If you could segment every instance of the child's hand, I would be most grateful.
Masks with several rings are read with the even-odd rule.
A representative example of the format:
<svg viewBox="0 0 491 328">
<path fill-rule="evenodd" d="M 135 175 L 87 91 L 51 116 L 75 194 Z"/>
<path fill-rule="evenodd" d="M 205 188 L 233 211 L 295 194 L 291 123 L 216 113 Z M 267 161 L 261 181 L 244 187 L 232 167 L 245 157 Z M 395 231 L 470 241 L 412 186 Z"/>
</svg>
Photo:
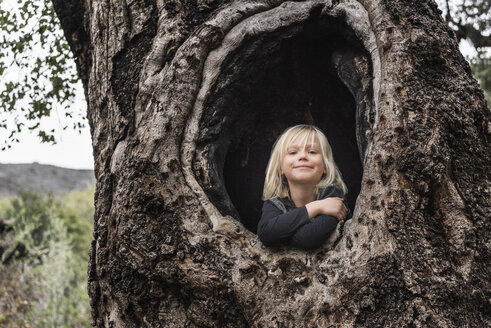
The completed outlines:
<svg viewBox="0 0 491 328">
<path fill-rule="evenodd" d="M 339 221 L 344 220 L 347 214 L 347 209 L 344 203 L 342 198 L 338 197 L 330 197 L 320 200 L 314 201 L 306 205 L 307 210 L 309 214 L 309 218 L 312 218 L 318 215 L 330 215 L 336 217 Z"/>
</svg>

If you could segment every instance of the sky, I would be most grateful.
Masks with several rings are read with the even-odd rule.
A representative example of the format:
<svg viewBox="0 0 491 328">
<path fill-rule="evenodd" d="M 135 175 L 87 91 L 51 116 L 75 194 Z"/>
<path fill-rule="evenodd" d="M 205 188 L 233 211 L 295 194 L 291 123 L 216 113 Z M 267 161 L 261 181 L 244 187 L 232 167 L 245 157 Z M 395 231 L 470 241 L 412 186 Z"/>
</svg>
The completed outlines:
<svg viewBox="0 0 491 328">
<path fill-rule="evenodd" d="M 69 126 L 63 131 L 62 127 L 67 124 L 56 112 L 50 117 L 42 120 L 41 124 L 46 131 L 56 127 L 55 137 L 57 141 L 57 144 L 41 143 L 37 133 L 31 133 L 28 131 L 23 131 L 19 136 L 20 143 L 13 143 L 11 148 L 4 151 L 0 151 L 0 163 L 4 164 L 9 163 L 30 163 L 37 162 L 41 164 L 49 164 L 62 167 L 76 169 L 93 169 L 94 164 L 93 162 L 91 138 L 89 126 L 87 120 L 84 121 L 85 126 L 80 133 Z M 85 100 L 82 94 L 80 84 L 78 95 L 73 106 L 78 111 L 85 113 L 86 109 Z M 8 135 L 7 131 L 0 129 L 0 139 L 5 139 Z"/>
<path fill-rule="evenodd" d="M 58 134 L 58 142 L 54 145 L 40 142 L 37 136 L 28 132 L 22 132 L 20 136 L 20 143 L 13 144 L 11 149 L 0 151 L 0 163 L 4 164 L 9 163 L 30 163 L 37 162 L 43 164 L 48 164 L 67 168 L 78 169 L 93 169 L 93 161 L 91 139 L 88 125 L 83 129 L 81 134 L 77 131 L 68 128 L 63 132 Z M 48 124 L 59 124 L 54 119 Z M 1 132 L 0 138 L 6 134 Z"/>
<path fill-rule="evenodd" d="M 56 145 L 44 143 L 40 143 L 39 137 L 34 133 L 27 131 L 23 131 L 19 136 L 20 143 L 14 143 L 10 149 L 3 151 L 0 150 L 0 163 L 29 163 L 36 162 L 42 164 L 48 164 L 67 168 L 78 169 L 93 169 L 93 159 L 90 133 L 88 124 L 85 120 L 86 126 L 81 133 L 69 127 L 65 130 L 60 129 L 63 123 L 56 113 L 48 119 L 43 120 L 42 123 L 46 130 L 52 127 L 58 127 L 56 137 L 57 141 Z M 80 84 L 78 95 L 73 106 L 79 111 L 85 111 L 86 106 Z M 460 48 L 464 55 L 471 55 L 475 52 L 469 43 L 465 41 L 461 43 Z M 7 132 L 0 129 L 0 139 L 7 138 Z M 10 73 L 15 75 L 15 72 Z"/>
<path fill-rule="evenodd" d="M 73 124 L 80 121 L 86 114 L 86 105 L 81 82 L 76 84 L 76 93 L 74 101 L 69 107 L 74 119 L 65 116 L 65 111 L 59 104 L 51 112 L 51 117 L 41 119 L 40 126 L 44 131 L 55 130 L 56 144 L 42 143 L 37 135 L 38 131 L 31 132 L 26 128 L 18 135 L 19 143 L 11 143 L 11 148 L 3 151 L 4 141 L 9 139 L 9 134 L 16 123 L 24 123 L 25 127 L 32 126 L 33 122 L 27 122 L 21 112 L 8 113 L 0 109 L 0 122 L 6 120 L 10 130 L 0 128 L 0 163 L 30 163 L 35 162 L 76 169 L 94 169 L 90 133 L 87 120 L 82 120 L 86 127 L 80 132 L 72 128 Z M 9 67 L 0 75 L 0 91 L 4 90 L 5 83 L 10 81 L 15 82 L 22 81 L 24 77 L 32 75 L 31 66 L 22 69 L 16 64 L 10 51 L 6 50 L 2 59 Z M 6 33 L 4 29 L 0 30 L 0 37 L 8 42 L 17 38 L 17 33 L 24 33 L 31 30 L 36 31 L 42 11 L 42 6 L 31 12 L 35 15 L 26 21 L 28 25 L 20 30 L 16 30 Z M 26 58 L 36 58 L 52 54 L 40 45 L 39 40 L 37 44 L 23 52 Z M 22 1 L 12 0 L 0 0 L 3 10 L 7 9 L 10 14 L 19 16 L 19 7 L 23 5 Z M 38 80 L 40 84 L 50 84 L 50 81 Z M 28 107 L 27 99 L 21 105 Z M 73 62 L 71 71 L 75 70 Z M 48 36 L 49 40 L 55 36 Z M 63 130 L 64 125 L 68 127 Z M 63 33 L 60 29 L 58 33 Z M 37 34 L 33 34 L 36 39 Z M 67 72 L 71 72 L 68 67 Z"/>
</svg>

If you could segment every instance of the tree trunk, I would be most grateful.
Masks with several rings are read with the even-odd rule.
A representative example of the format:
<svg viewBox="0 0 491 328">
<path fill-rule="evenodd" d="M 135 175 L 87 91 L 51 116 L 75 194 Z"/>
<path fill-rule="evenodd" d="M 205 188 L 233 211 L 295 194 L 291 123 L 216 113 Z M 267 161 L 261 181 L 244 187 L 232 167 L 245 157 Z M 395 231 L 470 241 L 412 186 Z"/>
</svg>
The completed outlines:
<svg viewBox="0 0 491 328">
<path fill-rule="evenodd" d="M 483 95 L 458 49 L 453 32 L 444 24 L 434 1 L 338 0 L 309 0 L 301 2 L 196 0 L 72 2 L 72 6 L 54 1 L 84 81 L 93 143 L 97 183 L 94 239 L 90 255 L 89 287 L 94 325 L 101 327 L 490 327 L 490 166 L 489 161 L 491 124 Z M 333 145 L 334 156 L 350 189 L 348 196 L 354 213 L 322 248 L 311 252 L 286 247 L 264 248 L 254 232 L 259 218 L 264 171 L 272 143 L 285 127 L 300 123 L 314 123 L 323 129 Z"/>
</svg>

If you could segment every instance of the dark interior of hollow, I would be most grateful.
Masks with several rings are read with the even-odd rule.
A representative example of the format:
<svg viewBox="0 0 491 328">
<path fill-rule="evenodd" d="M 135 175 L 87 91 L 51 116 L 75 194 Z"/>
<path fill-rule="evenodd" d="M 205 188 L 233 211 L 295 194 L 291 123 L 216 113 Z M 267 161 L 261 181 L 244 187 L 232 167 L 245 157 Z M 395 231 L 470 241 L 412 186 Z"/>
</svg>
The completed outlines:
<svg viewBox="0 0 491 328">
<path fill-rule="evenodd" d="M 261 198 L 266 168 L 273 142 L 285 128 L 298 124 L 308 123 L 318 126 L 326 135 L 332 147 L 335 160 L 349 189 L 348 198 L 349 207 L 353 210 L 360 188 L 362 169 L 356 138 L 356 105 L 353 96 L 338 77 L 329 60 L 333 51 L 342 48 L 355 48 L 359 51 L 365 51 L 352 31 L 341 21 L 334 18 L 318 18 L 261 36 L 243 43 L 234 56 L 228 59 L 226 68 L 206 104 L 202 127 L 209 131 L 210 137 L 201 139 L 201 143 L 214 142 L 208 161 L 215 161 L 209 166 L 215 168 L 218 181 L 204 188 L 217 208 L 225 215 L 229 214 L 240 219 L 246 228 L 255 233 L 260 218 L 262 203 Z M 233 205 L 224 200 L 223 183 Z"/>
</svg>

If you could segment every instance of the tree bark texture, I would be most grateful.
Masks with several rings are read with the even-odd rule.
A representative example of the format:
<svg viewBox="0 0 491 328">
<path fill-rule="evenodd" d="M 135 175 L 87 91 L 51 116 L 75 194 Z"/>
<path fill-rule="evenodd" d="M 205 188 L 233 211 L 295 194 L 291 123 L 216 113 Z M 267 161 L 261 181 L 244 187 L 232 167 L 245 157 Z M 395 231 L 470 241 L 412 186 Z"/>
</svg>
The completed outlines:
<svg viewBox="0 0 491 328">
<path fill-rule="evenodd" d="M 89 269 L 89 288 L 94 325 L 102 327 L 491 327 L 490 306 L 490 144 L 491 122 L 483 95 L 458 49 L 454 34 L 444 23 L 434 1 L 386 0 L 228 1 L 214 0 L 116 1 L 76 1 L 70 6 L 55 1 L 58 14 L 78 7 L 73 16 L 84 17 L 82 26 L 65 19 L 64 28 L 73 50 L 78 49 L 78 62 L 87 96 L 97 178 L 95 226 Z M 353 180 L 350 188 L 354 213 L 320 250 L 306 251 L 285 247 L 264 248 L 254 232 L 263 173 L 255 163 L 267 161 L 272 141 L 285 127 L 304 122 L 320 125 L 339 148 L 333 152 L 346 180 Z"/>
</svg>

